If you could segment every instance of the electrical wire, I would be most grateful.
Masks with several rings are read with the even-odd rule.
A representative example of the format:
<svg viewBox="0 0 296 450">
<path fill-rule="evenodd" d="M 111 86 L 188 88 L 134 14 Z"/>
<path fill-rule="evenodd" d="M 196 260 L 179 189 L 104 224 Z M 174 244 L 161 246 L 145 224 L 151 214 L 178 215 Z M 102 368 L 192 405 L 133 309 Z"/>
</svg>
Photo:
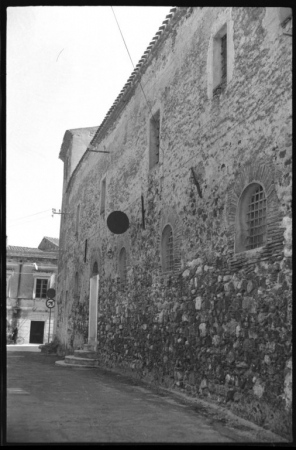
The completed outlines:
<svg viewBox="0 0 296 450">
<path fill-rule="evenodd" d="M 17 223 L 19 224 L 14 224 L 7 226 L 7 228 L 11 228 L 20 226 L 24 226 L 30 223 L 40 220 L 45 219 L 49 219 L 47 218 L 51 217 L 51 213 L 50 215 L 47 215 L 43 217 L 31 220 L 25 222 Z"/>
<path fill-rule="evenodd" d="M 198 155 L 194 154 L 189 158 L 180 166 L 179 166 L 174 170 L 170 172 L 164 172 L 162 179 L 166 179 L 174 173 L 182 168 L 190 161 Z M 119 24 L 112 6 L 111 7 L 112 11 L 115 19 L 123 41 L 129 57 L 132 64 L 133 68 L 135 68 L 132 58 L 129 51 L 125 40 Z M 228 128 L 226 132 L 218 137 L 215 141 L 210 144 L 212 145 L 219 139 L 225 136 L 234 128 L 248 119 L 248 117 L 246 117 L 240 121 L 235 123 L 231 128 Z M 154 117 L 150 106 L 144 91 L 141 81 L 139 79 L 139 83 L 144 96 L 145 100 L 150 111 L 152 120 L 156 122 Z M 139 201 L 138 197 L 134 202 L 130 203 L 123 211 L 126 211 L 134 204 Z M 275 97 L 273 97 L 270 103 L 274 103 L 274 100 L 279 97 L 284 93 L 282 92 Z M 258 111 L 262 110 L 268 103 L 269 100 L 264 103 Z M 251 96 L 258 88 L 254 88 L 254 89 L 249 96 Z M 164 153 L 163 149 L 159 144 L 159 149 Z M 208 121 L 206 124 L 210 122 Z"/>
<path fill-rule="evenodd" d="M 51 210 L 52 209 L 49 209 L 42 211 L 26 216 L 25 216 L 18 218 L 9 220 L 8 222 L 10 222 L 23 219 L 29 217 L 30 217 L 46 212 Z"/>
<path fill-rule="evenodd" d="M 119 24 L 116 17 L 115 13 L 112 6 L 111 7 L 113 13 L 118 27 L 122 38 L 128 54 L 132 64 L 132 65 L 135 70 L 135 67 L 129 51 L 123 35 Z M 141 80 L 139 80 L 139 83 L 144 96 L 145 100 L 150 111 L 152 120 L 157 124 L 155 119 L 152 113 L 152 110 L 150 106 L 146 96 L 142 85 Z M 163 151 L 163 149 L 162 149 L 159 144 L 159 149 Z"/>
<path fill-rule="evenodd" d="M 112 5 L 111 8 L 113 13 L 118 27 L 125 46 L 132 64 L 132 65 L 134 69 L 134 64 L 133 62 L 129 51 L 125 40 L 118 22 L 114 11 Z M 238 125 L 248 119 L 244 117 L 244 119 L 238 122 L 237 122 L 229 129 L 223 134 L 218 137 L 214 142 L 214 143 L 219 139 L 220 139 L 226 135 L 231 130 Z M 143 93 L 146 102 L 151 114 L 152 118 L 152 120 L 155 120 L 154 116 L 152 115 L 152 111 L 148 101 L 145 94 L 141 81 L 139 79 L 139 83 Z M 178 167 L 173 171 L 168 174 L 171 175 L 176 171 L 185 166 L 189 161 L 193 159 L 196 155 L 195 154 L 187 160 L 185 161 L 183 165 Z M 274 99 L 282 95 L 282 92 L 275 97 L 272 98 L 272 102 L 274 102 Z M 164 173 L 163 175 L 163 179 L 167 178 L 169 176 Z M 164 156 L 164 151 L 163 149 L 159 144 L 159 148 L 163 153 Z M 252 93 L 256 91 L 258 89 L 256 88 L 252 91 Z M 263 108 L 267 103 L 267 102 L 263 104 Z M 131 204 L 131 205 L 135 203 L 137 200 Z"/>
<path fill-rule="evenodd" d="M 122 33 L 118 22 L 114 11 L 112 5 L 111 7 L 112 11 L 114 16 L 121 35 L 125 46 L 132 64 L 132 65 L 135 70 L 135 67 L 129 51 Z M 151 120 L 153 120 L 155 124 L 156 126 L 157 124 L 156 120 L 152 112 L 152 110 L 150 106 L 146 96 L 142 85 L 141 80 L 139 80 L 139 83 L 144 96 L 145 100 L 150 111 L 151 116 Z M 160 150 L 161 150 L 163 154 L 163 159 L 165 154 L 163 149 L 160 145 L 160 142 L 158 142 L 159 151 Z M 72 176 L 74 173 L 76 169 L 75 169 L 70 178 L 69 183 L 70 183 Z M 110 154 L 111 160 L 112 162 L 112 151 Z M 178 61 L 181 59 L 177 57 Z M 68 183 L 68 186 L 66 192 L 67 192 L 69 185 Z M 172 59 L 175 60 L 176 60 L 176 58 Z M 99 153 L 101 152 L 96 152 Z"/>
</svg>

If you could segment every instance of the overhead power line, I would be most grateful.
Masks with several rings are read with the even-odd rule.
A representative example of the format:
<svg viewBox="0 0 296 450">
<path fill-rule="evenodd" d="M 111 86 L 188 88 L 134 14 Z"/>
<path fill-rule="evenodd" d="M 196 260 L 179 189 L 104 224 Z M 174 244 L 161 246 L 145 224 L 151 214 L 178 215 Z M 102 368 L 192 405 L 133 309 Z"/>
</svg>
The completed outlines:
<svg viewBox="0 0 296 450">
<path fill-rule="evenodd" d="M 11 228 L 19 226 L 25 226 L 30 223 L 40 220 L 45 219 L 49 219 L 47 218 L 51 217 L 51 214 L 47 215 L 46 215 L 42 217 L 38 218 L 23 222 L 15 224 L 9 225 L 8 224 L 8 228 Z"/>
<path fill-rule="evenodd" d="M 23 219 L 29 217 L 35 216 L 36 215 L 41 214 L 45 212 L 49 211 L 52 209 L 48 209 L 43 211 L 42 211 L 29 215 L 14 219 L 9 220 L 8 222 L 10 222 Z"/>
<path fill-rule="evenodd" d="M 132 64 L 132 65 L 135 70 L 135 67 L 129 51 L 125 40 L 121 30 L 120 26 L 118 22 L 114 11 L 112 5 L 111 7 L 112 11 L 114 16 L 119 30 L 125 46 Z M 141 80 L 139 80 L 139 83 L 144 97 L 151 114 L 152 118 L 152 119 L 156 124 L 156 121 L 152 113 L 152 111 L 146 96 L 142 85 L 141 82 Z M 163 152 L 163 150 L 159 145 L 160 150 L 162 150 Z"/>
</svg>

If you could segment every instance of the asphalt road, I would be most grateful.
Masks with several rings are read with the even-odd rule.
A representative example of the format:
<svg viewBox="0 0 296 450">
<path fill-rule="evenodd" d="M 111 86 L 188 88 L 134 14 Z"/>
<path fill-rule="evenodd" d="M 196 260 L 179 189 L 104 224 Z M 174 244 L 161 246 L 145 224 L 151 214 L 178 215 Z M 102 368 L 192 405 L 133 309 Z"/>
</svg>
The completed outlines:
<svg viewBox="0 0 296 450">
<path fill-rule="evenodd" d="M 7 354 L 7 443 L 189 443 L 277 442 L 275 436 L 261 429 L 247 426 L 239 422 L 234 422 L 208 409 L 196 402 L 179 399 L 170 393 L 152 390 L 142 383 L 102 369 L 77 369 L 58 367 L 53 363 L 60 358 L 39 353 L 14 351 Z"/>
</svg>

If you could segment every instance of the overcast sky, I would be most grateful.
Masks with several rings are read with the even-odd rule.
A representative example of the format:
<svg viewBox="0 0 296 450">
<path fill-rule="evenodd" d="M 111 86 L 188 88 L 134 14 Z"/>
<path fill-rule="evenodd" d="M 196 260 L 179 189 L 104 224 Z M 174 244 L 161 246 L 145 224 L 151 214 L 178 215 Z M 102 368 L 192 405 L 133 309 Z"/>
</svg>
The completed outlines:
<svg viewBox="0 0 296 450">
<path fill-rule="evenodd" d="M 7 244 L 37 248 L 44 236 L 59 237 L 60 216 L 52 214 L 52 208 L 60 209 L 62 197 L 63 163 L 58 158 L 65 130 L 77 128 L 99 126 L 133 70 L 132 65 L 117 26 L 111 7 L 46 7 L 8 7 L 7 12 L 7 183 Z M 136 65 L 168 13 L 171 7 L 113 7 L 131 56 Z"/>
</svg>

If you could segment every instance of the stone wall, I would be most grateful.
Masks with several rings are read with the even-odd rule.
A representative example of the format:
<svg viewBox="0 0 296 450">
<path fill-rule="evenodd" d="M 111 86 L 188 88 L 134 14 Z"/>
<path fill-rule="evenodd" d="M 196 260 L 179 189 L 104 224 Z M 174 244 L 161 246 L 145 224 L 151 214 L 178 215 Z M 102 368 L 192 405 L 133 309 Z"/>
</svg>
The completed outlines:
<svg viewBox="0 0 296 450">
<path fill-rule="evenodd" d="M 85 153 L 65 187 L 60 242 L 62 249 L 59 263 L 57 335 L 61 343 L 60 352 L 68 353 L 88 342 L 88 322 L 89 281 L 94 262 L 98 262 L 100 279 L 98 326 L 98 353 L 102 364 L 123 370 L 162 386 L 184 390 L 190 394 L 223 402 L 238 413 L 283 435 L 288 435 L 291 429 L 291 269 L 291 38 L 283 34 L 279 8 L 180 8 L 178 20 L 173 21 L 167 36 L 160 44 L 140 77 L 149 107 L 138 84 L 132 91 L 121 113 L 110 117 L 108 130 L 97 134 L 93 143 L 111 154 Z M 235 253 L 237 210 L 241 193 L 251 182 L 262 183 L 267 198 L 267 241 L 262 248 Z M 209 61 L 208 53 L 212 35 L 224 21 L 229 22 L 233 40 L 232 77 L 221 91 L 208 98 Z M 149 171 L 149 120 L 158 109 L 161 119 L 159 163 Z M 174 271 L 163 273 L 161 267 L 161 234 L 166 223 L 172 226 L 174 245 Z M 125 211 L 130 221 L 129 231 L 119 236 L 112 234 L 106 226 L 106 219 L 113 210 Z M 118 258 L 122 246 L 128 251 L 127 285 L 123 288 L 119 282 Z M 107 189 L 105 214 L 100 214 L 101 179 L 106 176 Z M 75 216 L 78 202 L 80 206 L 79 236 L 75 234 Z M 141 194 L 144 198 L 145 230 L 142 226 Z M 79 273 L 79 293 L 74 291 L 75 273 Z M 88 253 L 85 260 L 85 240 Z"/>
</svg>

